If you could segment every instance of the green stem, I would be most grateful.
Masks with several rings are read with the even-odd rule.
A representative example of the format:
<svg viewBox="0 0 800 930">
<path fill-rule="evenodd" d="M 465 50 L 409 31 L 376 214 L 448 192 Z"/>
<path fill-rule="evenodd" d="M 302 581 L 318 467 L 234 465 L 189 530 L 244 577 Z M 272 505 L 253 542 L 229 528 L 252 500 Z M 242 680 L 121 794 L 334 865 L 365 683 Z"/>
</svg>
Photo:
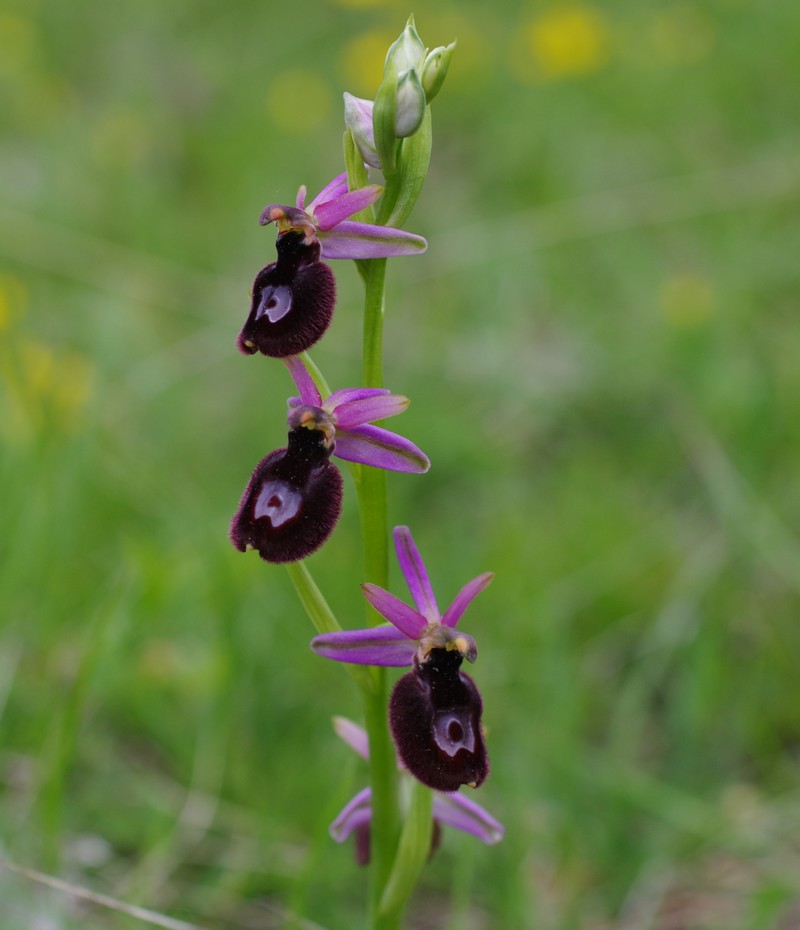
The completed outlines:
<svg viewBox="0 0 800 930">
<path fill-rule="evenodd" d="M 387 883 L 380 903 L 379 916 L 383 922 L 381 926 L 389 927 L 398 925 L 407 902 L 417 882 L 430 853 L 432 829 L 432 791 L 414 779 L 411 783 L 410 798 L 399 846 L 392 873 Z"/>
<path fill-rule="evenodd" d="M 286 564 L 287 571 L 304 608 L 318 633 L 340 632 L 342 628 L 310 574 L 304 562 L 300 561 Z"/>
<path fill-rule="evenodd" d="M 364 387 L 382 387 L 383 374 L 382 357 L 384 310 L 384 293 L 386 269 L 386 259 L 373 259 L 363 263 L 367 266 L 365 276 L 365 304 L 364 311 L 362 364 Z"/>
<path fill-rule="evenodd" d="M 392 924 L 385 923 L 379 916 L 380 902 L 392 871 L 399 833 L 396 757 L 387 724 L 387 685 L 385 668 L 374 668 L 373 673 L 374 690 L 370 694 L 362 690 L 365 720 L 369 741 L 372 800 L 371 850 L 372 866 L 370 897 L 373 930 L 392 930 Z M 357 486 L 364 552 L 364 581 L 388 588 L 388 528 L 386 482 L 385 473 L 380 469 L 360 466 L 357 477 Z M 363 383 L 365 387 L 382 387 L 382 365 L 384 296 L 386 259 L 363 261 L 361 268 L 365 284 L 365 301 L 363 335 Z M 368 606 L 368 623 L 373 626 L 382 619 Z"/>
<path fill-rule="evenodd" d="M 303 606 L 318 633 L 339 632 L 342 628 L 312 577 L 304 561 L 286 564 L 287 571 Z M 346 669 L 362 691 L 370 694 L 374 692 L 375 687 L 370 670 L 358 665 L 345 664 Z"/>
</svg>

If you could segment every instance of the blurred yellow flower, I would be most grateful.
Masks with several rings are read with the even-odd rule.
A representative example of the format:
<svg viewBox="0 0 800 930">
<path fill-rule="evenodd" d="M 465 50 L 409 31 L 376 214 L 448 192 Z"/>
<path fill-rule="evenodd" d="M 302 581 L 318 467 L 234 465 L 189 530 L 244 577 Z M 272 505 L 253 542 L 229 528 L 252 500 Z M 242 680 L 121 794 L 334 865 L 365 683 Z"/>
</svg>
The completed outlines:
<svg viewBox="0 0 800 930">
<path fill-rule="evenodd" d="M 340 69 L 344 82 L 344 89 L 357 96 L 372 99 L 383 78 L 383 71 L 387 50 L 396 37 L 390 32 L 376 31 L 362 33 L 344 44 L 340 56 Z"/>
<path fill-rule="evenodd" d="M 525 81 L 583 75 L 597 71 L 606 63 L 609 53 L 609 29 L 606 19 L 600 11 L 590 6 L 578 3 L 552 7 L 524 25 L 519 32 L 511 58 L 512 65 L 518 77 Z"/>
<path fill-rule="evenodd" d="M 278 129 L 291 133 L 304 134 L 313 131 L 326 119 L 331 109 L 331 93 L 325 81 L 314 72 L 299 69 L 280 72 L 269 87 L 267 98 L 267 105 L 270 117 Z"/>
<path fill-rule="evenodd" d="M 0 75 L 9 75 L 21 72 L 28 64 L 32 56 L 37 39 L 33 24 L 28 20 L 16 14 L 7 12 L 0 12 Z"/>
<path fill-rule="evenodd" d="M 0 333 L 8 329 L 26 312 L 28 303 L 28 293 L 23 281 L 11 274 L 0 274 Z"/>
<path fill-rule="evenodd" d="M 2 393 L 0 427 L 9 440 L 26 441 L 36 436 L 69 433 L 74 429 L 90 393 L 92 371 L 89 361 L 82 355 L 73 351 L 56 350 L 23 338 L 7 340 L 0 355 L 0 381 L 5 389 Z"/>
<path fill-rule="evenodd" d="M 706 322 L 713 314 L 715 301 L 714 289 L 708 280 L 694 273 L 684 273 L 671 276 L 664 281 L 660 290 L 660 302 L 667 322 L 677 328 L 690 328 Z"/>
</svg>

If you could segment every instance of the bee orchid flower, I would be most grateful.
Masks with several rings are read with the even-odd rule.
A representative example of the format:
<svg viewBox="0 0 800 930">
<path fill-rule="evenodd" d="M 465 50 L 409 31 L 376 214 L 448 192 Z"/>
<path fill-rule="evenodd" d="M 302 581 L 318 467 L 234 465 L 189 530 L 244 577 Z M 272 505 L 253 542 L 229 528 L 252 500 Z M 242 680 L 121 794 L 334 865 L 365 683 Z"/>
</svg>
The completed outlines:
<svg viewBox="0 0 800 930">
<path fill-rule="evenodd" d="M 393 471 L 422 474 L 428 471 L 430 464 L 428 457 L 414 444 L 400 435 L 370 424 L 374 420 L 380 420 L 402 413 L 409 405 L 409 398 L 376 388 L 349 388 L 336 391 L 324 400 L 303 363 L 298 357 L 284 359 L 301 396 L 289 398 L 289 424 L 292 428 L 300 426 L 321 431 L 333 455 L 344 460 Z"/>
<path fill-rule="evenodd" d="M 302 232 L 305 245 L 320 243 L 321 259 L 354 259 L 387 258 L 423 253 L 428 245 L 423 237 L 404 230 L 349 220 L 350 216 L 361 211 L 376 201 L 383 191 L 381 185 L 370 185 L 352 191 L 348 190 L 346 172 L 335 177 L 306 207 L 306 186 L 300 186 L 295 207 L 276 204 L 268 205 L 261 214 L 260 223 L 264 225 L 274 222 L 281 234 L 293 231 Z"/>
<path fill-rule="evenodd" d="M 394 540 L 399 563 L 412 595 L 414 609 L 378 585 L 365 584 L 361 587 L 368 601 L 391 625 L 365 629 L 330 632 L 313 638 L 310 648 L 326 658 L 359 664 L 398 666 L 413 665 L 413 670 L 400 678 L 393 689 L 389 709 L 390 728 L 402 763 L 417 779 L 435 790 L 453 792 L 463 783 L 477 788 L 487 777 L 489 768 L 481 724 L 482 701 L 476 684 L 459 669 L 464 658 L 473 663 L 478 655 L 475 640 L 455 627 L 469 604 L 492 581 L 493 573 L 482 574 L 466 584 L 441 616 L 423 561 L 407 526 L 394 529 Z"/>
<path fill-rule="evenodd" d="M 425 238 L 404 230 L 354 221 L 348 218 L 371 205 L 382 193 L 380 185 L 372 185 L 352 191 L 348 190 L 346 173 L 335 177 L 306 207 L 306 187 L 300 188 L 295 206 L 270 204 L 261 212 L 261 225 L 275 223 L 278 229 L 277 260 L 259 270 L 252 287 L 250 311 L 236 342 L 241 352 L 250 355 L 260 352 L 266 356 L 283 358 L 300 353 L 314 345 L 326 331 L 332 319 L 336 296 L 334 274 L 322 259 L 360 259 L 385 258 L 422 253 L 428 248 Z"/>
</svg>

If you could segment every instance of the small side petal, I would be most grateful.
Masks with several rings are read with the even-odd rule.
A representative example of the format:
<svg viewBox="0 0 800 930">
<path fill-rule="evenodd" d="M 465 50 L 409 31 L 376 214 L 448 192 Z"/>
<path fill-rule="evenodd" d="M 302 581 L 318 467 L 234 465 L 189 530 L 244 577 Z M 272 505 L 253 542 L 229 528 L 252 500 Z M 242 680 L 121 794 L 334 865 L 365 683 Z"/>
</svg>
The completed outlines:
<svg viewBox="0 0 800 930">
<path fill-rule="evenodd" d="M 400 414 L 407 408 L 410 402 L 404 395 L 383 394 L 350 399 L 344 402 L 339 401 L 335 406 L 335 418 L 337 426 L 341 429 L 348 430 L 376 420 L 380 420 Z M 325 404 L 330 405 L 332 398 Z"/>
<path fill-rule="evenodd" d="M 427 248 L 427 241 L 422 237 L 404 230 L 352 221 L 344 221 L 337 224 L 335 228 L 327 232 L 320 232 L 319 238 L 322 257 L 326 259 L 349 259 L 393 257 L 423 253 Z"/>
<path fill-rule="evenodd" d="M 303 404 L 320 407 L 322 403 L 321 396 L 305 365 L 299 356 L 291 356 L 283 359 L 299 392 Z"/>
<path fill-rule="evenodd" d="M 442 619 L 442 623 L 447 626 L 455 627 L 466 609 L 475 597 L 490 584 L 494 577 L 494 573 L 488 572 L 473 579 L 464 586 L 447 609 Z"/>
<path fill-rule="evenodd" d="M 368 397 L 387 396 L 391 393 L 388 389 L 382 388 L 348 388 L 335 391 L 325 400 L 325 408 L 331 412 L 336 407 L 354 400 L 360 400 Z"/>
<path fill-rule="evenodd" d="M 433 797 L 433 818 L 442 823 L 472 835 L 489 845 L 497 844 L 504 836 L 504 827 L 481 806 L 460 793 L 437 793 Z"/>
<path fill-rule="evenodd" d="M 343 172 L 327 184 L 305 209 L 307 213 L 313 214 L 318 204 L 327 202 L 347 192 L 348 188 L 348 182 L 347 173 Z"/>
<path fill-rule="evenodd" d="M 361 585 L 363 592 L 368 601 L 383 617 L 389 621 L 411 641 L 416 641 L 420 636 L 427 625 L 427 621 L 421 614 L 386 590 L 374 584 L 366 583 Z M 412 642 L 412 654 L 415 642 Z"/>
<path fill-rule="evenodd" d="M 349 719 L 339 716 L 334 716 L 333 721 L 334 729 L 338 736 L 346 743 L 357 753 L 365 759 L 369 759 L 369 750 L 368 735 L 364 729 Z"/>
<path fill-rule="evenodd" d="M 380 185 L 369 185 L 369 186 L 342 194 L 332 200 L 319 204 L 314 212 L 319 230 L 324 232 L 331 229 L 376 201 L 381 194 L 383 189 Z"/>
<path fill-rule="evenodd" d="M 342 459 L 388 470 L 407 473 L 424 474 L 430 468 L 430 462 L 426 455 L 414 444 L 403 437 L 379 427 L 363 424 L 348 431 L 337 431 L 334 454 Z"/>
<path fill-rule="evenodd" d="M 415 649 L 415 643 L 396 627 L 377 627 L 368 629 L 345 631 L 323 634 L 314 638 L 311 642 L 311 647 L 314 652 L 326 658 L 349 663 L 393 667 L 411 666 Z"/>
<path fill-rule="evenodd" d="M 440 620 L 439 610 L 424 563 L 413 539 L 410 529 L 404 525 L 394 528 L 393 535 L 398 562 L 415 604 L 420 613 L 430 622 Z"/>
<path fill-rule="evenodd" d="M 342 843 L 357 828 L 370 822 L 372 814 L 371 807 L 371 788 L 365 788 L 352 798 L 333 821 L 329 829 L 330 836 L 337 842 Z"/>
</svg>

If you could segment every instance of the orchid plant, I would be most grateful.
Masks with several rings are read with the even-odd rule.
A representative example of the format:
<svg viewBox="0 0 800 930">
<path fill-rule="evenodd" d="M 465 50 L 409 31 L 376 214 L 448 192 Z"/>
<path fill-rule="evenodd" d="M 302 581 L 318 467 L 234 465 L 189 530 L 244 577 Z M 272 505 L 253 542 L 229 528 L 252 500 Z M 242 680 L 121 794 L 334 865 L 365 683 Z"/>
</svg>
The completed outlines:
<svg viewBox="0 0 800 930">
<path fill-rule="evenodd" d="M 355 834 L 358 862 L 370 864 L 369 925 L 372 930 L 396 930 L 425 861 L 437 844 L 441 825 L 449 825 L 491 844 L 501 840 L 504 828 L 482 807 L 460 793 L 461 786 L 478 787 L 489 774 L 489 762 L 481 723 L 482 700 L 475 682 L 460 669 L 464 660 L 475 663 L 478 648 L 472 636 L 456 628 L 466 609 L 494 576 L 485 572 L 464 585 L 444 613 L 440 613 L 427 572 L 409 528 L 394 528 L 395 553 L 411 594 L 413 608 L 388 591 L 389 536 L 385 471 L 424 475 L 430 460 L 412 441 L 379 425 L 406 410 L 409 400 L 384 388 L 382 370 L 386 259 L 424 253 L 426 239 L 403 228 L 424 184 L 431 152 L 430 102 L 442 87 L 455 45 L 427 50 L 411 18 L 387 54 L 382 82 L 373 102 L 345 94 L 344 170 L 306 205 L 306 188 L 301 186 L 294 205 L 270 204 L 261 212 L 260 223 L 277 227 L 276 260 L 259 271 L 253 284 L 250 310 L 236 342 L 242 353 L 283 359 L 298 393 L 288 399 L 288 444 L 267 454 L 254 469 L 231 524 L 230 537 L 237 550 L 255 549 L 266 562 L 286 565 L 302 603 L 318 632 L 310 646 L 317 655 L 345 663 L 361 693 L 366 728 L 336 717 L 336 732 L 370 764 L 370 785 L 349 802 L 331 825 L 331 835 L 338 843 Z M 360 512 L 364 554 L 362 588 L 367 604 L 367 626 L 343 630 L 303 561 L 330 539 L 341 512 L 344 482 L 334 458 L 345 461 L 353 476 Z M 332 321 L 336 300 L 336 280 L 327 260 L 354 259 L 365 286 L 361 386 L 331 390 L 307 352 L 322 338 Z M 411 666 L 389 693 L 386 668 Z M 383 185 L 370 180 L 369 171 L 383 173 Z"/>
</svg>

